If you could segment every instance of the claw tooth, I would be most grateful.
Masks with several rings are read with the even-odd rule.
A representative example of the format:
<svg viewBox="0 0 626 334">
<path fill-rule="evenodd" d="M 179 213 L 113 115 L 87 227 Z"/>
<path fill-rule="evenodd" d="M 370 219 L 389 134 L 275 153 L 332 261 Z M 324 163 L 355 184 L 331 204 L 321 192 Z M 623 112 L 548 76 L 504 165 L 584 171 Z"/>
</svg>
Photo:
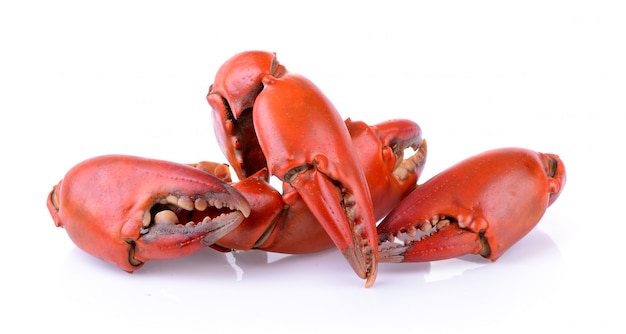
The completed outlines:
<svg viewBox="0 0 626 334">
<path fill-rule="evenodd" d="M 346 216 L 349 221 L 353 221 L 356 220 L 356 208 L 354 205 L 345 208 L 345 212 Z"/>
<path fill-rule="evenodd" d="M 143 214 L 142 225 L 144 227 L 148 227 L 150 225 L 151 221 L 151 215 L 147 212 Z"/>
<path fill-rule="evenodd" d="M 398 180 L 404 180 L 410 175 L 418 170 L 423 165 L 425 161 L 426 149 L 426 143 L 423 139 L 421 143 L 415 143 L 410 146 L 413 150 L 418 152 L 406 159 L 402 160 L 398 160 L 394 169 L 393 174 Z M 399 159 L 403 159 L 403 155 L 399 155 Z"/>
<path fill-rule="evenodd" d="M 171 204 L 178 205 L 178 197 L 170 194 L 166 198 L 167 203 Z"/>
<path fill-rule="evenodd" d="M 396 178 L 400 180 L 404 180 L 408 177 L 411 172 L 415 170 L 416 165 L 409 159 L 405 160 L 402 160 L 399 167 L 395 169 L 393 173 Z"/>
<path fill-rule="evenodd" d="M 342 205 L 344 209 L 345 213 L 346 216 L 349 221 L 353 221 L 355 220 L 357 215 L 355 205 L 356 203 L 353 195 L 347 192 L 343 194 L 343 201 Z"/>
<path fill-rule="evenodd" d="M 417 236 L 417 232 L 418 233 L 416 228 L 412 226 L 407 230 L 407 234 L 411 237 L 413 237 Z"/>
<path fill-rule="evenodd" d="M 420 226 L 420 230 L 423 232 L 426 232 L 432 228 L 432 226 L 431 222 L 427 221 L 426 221 Z"/>
<path fill-rule="evenodd" d="M 361 226 L 362 225 L 356 224 L 353 229 L 354 233 L 357 235 L 361 235 L 363 232 L 363 227 Z"/>
<path fill-rule="evenodd" d="M 199 211 L 204 211 L 208 207 L 208 203 L 205 199 L 200 197 L 195 200 L 194 205 L 195 209 Z"/>
<path fill-rule="evenodd" d="M 442 229 L 441 228 L 446 226 L 449 225 L 450 221 L 447 219 L 442 219 L 444 220 L 440 220 L 436 225 L 436 228 L 438 229 Z"/>
<path fill-rule="evenodd" d="M 396 235 L 396 238 L 401 239 L 402 235 L 402 232 L 398 231 Z"/>
<path fill-rule="evenodd" d="M 343 204 L 346 206 L 351 206 L 355 205 L 354 195 L 353 197 L 353 195 L 349 193 L 345 193 L 343 197 Z"/>
<path fill-rule="evenodd" d="M 214 204 L 214 207 L 218 209 L 221 209 L 223 207 L 223 203 L 220 201 L 216 200 Z"/>
<path fill-rule="evenodd" d="M 178 224 L 179 222 L 177 215 L 172 211 L 168 210 L 165 210 L 158 212 L 155 216 L 154 220 L 155 224 L 159 224 L 174 225 Z"/>
<path fill-rule="evenodd" d="M 188 211 L 192 211 L 194 208 L 194 202 L 187 196 L 182 196 L 178 199 L 177 204 L 178 206 Z"/>
<path fill-rule="evenodd" d="M 363 248 L 363 253 L 367 254 L 368 255 L 373 253 L 373 251 L 372 247 L 368 246 L 367 246 Z"/>
</svg>

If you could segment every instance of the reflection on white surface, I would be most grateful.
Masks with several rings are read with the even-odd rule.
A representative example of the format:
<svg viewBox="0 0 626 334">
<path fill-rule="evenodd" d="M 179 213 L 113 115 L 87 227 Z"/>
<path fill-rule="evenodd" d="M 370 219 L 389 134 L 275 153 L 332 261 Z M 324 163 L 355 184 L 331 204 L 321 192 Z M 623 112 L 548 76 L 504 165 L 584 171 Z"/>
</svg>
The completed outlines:
<svg viewBox="0 0 626 334">
<path fill-rule="evenodd" d="M 243 277 L 244 271 L 237 265 L 237 261 L 235 255 L 234 257 L 234 253 L 225 253 L 225 256 L 227 261 L 236 273 L 236 280 L 239 281 L 243 279 Z"/>
<path fill-rule="evenodd" d="M 185 258 L 163 261 L 150 261 L 133 274 L 128 274 L 111 265 L 89 255 L 74 247 L 66 256 L 64 268 L 72 276 L 88 274 L 110 276 L 129 282 L 137 282 L 167 279 L 189 279 L 203 281 L 207 284 L 224 284 L 229 285 L 242 283 L 257 284 L 266 284 L 268 280 L 289 282 L 296 278 L 312 280 L 324 279 L 328 283 L 348 284 L 357 287 L 362 283 L 359 278 L 354 275 L 341 255 L 335 249 L 317 253 L 304 255 L 294 255 L 271 253 L 260 251 L 241 251 L 222 253 L 209 249 Z M 476 255 L 469 255 L 461 258 L 424 263 L 404 263 L 396 264 L 382 263 L 379 272 L 379 281 L 374 286 L 385 285 L 389 282 L 398 281 L 415 280 L 426 286 L 438 285 L 444 287 L 461 282 L 469 283 L 475 277 L 485 278 L 491 275 L 499 277 L 506 276 L 507 283 L 512 284 L 519 280 L 528 282 L 530 277 L 549 278 L 549 273 L 557 268 L 562 261 L 560 254 L 554 242 L 541 230 L 535 229 L 494 263 Z M 536 275 L 531 273 L 515 272 L 531 266 L 534 272 L 542 274 Z"/>
<path fill-rule="evenodd" d="M 451 279 L 457 276 L 461 276 L 466 271 L 471 270 L 482 267 L 485 263 L 480 263 L 468 261 L 464 261 L 460 259 L 449 259 L 451 260 L 431 262 L 430 267 L 430 272 L 424 276 L 426 283 L 446 280 Z"/>
<path fill-rule="evenodd" d="M 277 255 L 258 251 L 229 253 L 225 254 L 209 250 L 178 260 L 148 262 L 145 267 L 131 275 L 123 272 L 74 248 L 65 256 L 58 277 L 63 280 L 43 282 L 52 288 L 43 290 L 44 303 L 34 308 L 51 307 L 62 299 L 65 311 L 76 317 L 97 322 L 103 314 L 130 328 L 175 327 L 175 323 L 203 324 L 202 317 L 207 316 L 215 321 L 212 327 L 226 330 L 235 323 L 236 328 L 250 330 L 258 325 L 269 332 L 275 327 L 285 331 L 302 329 L 304 323 L 308 332 L 333 328 L 348 329 L 364 321 L 364 313 L 377 320 L 367 326 L 371 330 L 389 330 L 390 317 L 404 318 L 413 313 L 418 320 L 425 315 L 429 321 L 420 325 L 423 331 L 470 326 L 466 330 L 471 333 L 476 329 L 502 326 L 502 321 L 523 320 L 524 314 L 541 312 L 543 303 L 550 303 L 550 296 L 558 292 L 558 286 L 563 279 L 562 260 L 558 249 L 549 237 L 539 230 L 535 230 L 495 263 L 472 257 L 429 263 L 397 264 L 381 264 L 378 282 L 370 289 L 366 289 L 337 251 L 333 250 L 309 255 Z M 150 323 L 133 323 L 131 319 L 150 319 Z M 385 314 L 385 319 L 378 319 L 378 315 Z"/>
<path fill-rule="evenodd" d="M 376 313 L 404 317 L 407 312 L 420 319 L 426 313 L 429 321 L 419 326 L 424 330 L 467 327 L 467 331 L 492 326 L 502 329 L 503 321 L 521 321 L 528 312 L 535 314 L 553 302 L 550 296 L 559 295 L 559 286 L 564 279 L 560 252 L 552 240 L 541 230 L 536 229 L 495 263 L 474 257 L 468 257 L 431 263 L 381 264 L 378 282 L 370 289 L 364 289 L 362 281 L 356 277 L 341 255 L 335 250 L 307 255 L 284 255 L 258 251 L 225 253 L 209 250 L 178 260 L 148 262 L 144 267 L 133 274 L 123 272 L 74 248 L 66 255 L 58 277 L 63 281 L 46 281 L 55 289 L 45 289 L 47 304 L 50 308 L 59 300 L 63 300 L 65 312 L 97 323 L 103 314 L 128 328 L 162 326 L 174 328 L 173 324 L 181 322 L 202 323 L 198 316 L 210 314 L 214 327 L 226 330 L 234 323 L 238 329 L 251 330 L 259 326 L 269 332 L 273 329 L 316 331 L 332 328 L 359 328 L 364 312 L 377 319 Z M 388 330 L 390 320 L 380 319 L 367 326 L 370 330 Z M 134 323 L 131 319 L 151 319 L 150 324 Z M 402 301 L 396 309 L 394 301 L 398 299 Z M 128 319 L 130 309 L 133 317 Z"/>
</svg>

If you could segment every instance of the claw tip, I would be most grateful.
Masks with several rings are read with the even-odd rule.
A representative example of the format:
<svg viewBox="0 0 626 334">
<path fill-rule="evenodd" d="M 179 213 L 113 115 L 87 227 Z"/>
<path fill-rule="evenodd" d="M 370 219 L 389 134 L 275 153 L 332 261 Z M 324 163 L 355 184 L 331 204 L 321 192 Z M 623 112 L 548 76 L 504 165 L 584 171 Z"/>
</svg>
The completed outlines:
<svg viewBox="0 0 626 334">
<path fill-rule="evenodd" d="M 376 272 L 368 274 L 368 275 L 366 279 L 365 286 L 365 288 L 368 288 L 372 287 L 375 282 L 376 278 Z"/>
</svg>

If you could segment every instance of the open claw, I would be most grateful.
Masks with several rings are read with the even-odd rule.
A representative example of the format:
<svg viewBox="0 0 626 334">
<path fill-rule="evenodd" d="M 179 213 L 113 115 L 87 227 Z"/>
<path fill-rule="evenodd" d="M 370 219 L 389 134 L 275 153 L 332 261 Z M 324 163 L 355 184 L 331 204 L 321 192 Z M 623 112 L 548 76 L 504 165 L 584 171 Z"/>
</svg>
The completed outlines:
<svg viewBox="0 0 626 334">
<path fill-rule="evenodd" d="M 465 160 L 430 179 L 407 196 L 378 226 L 380 259 L 384 262 L 414 262 L 440 260 L 470 254 L 479 254 L 494 261 L 531 230 L 562 191 L 566 180 L 565 168 L 559 157 L 553 154 L 545 154 L 518 148 L 508 148 L 489 151 Z"/>
<path fill-rule="evenodd" d="M 436 215 L 429 220 L 410 226 L 395 233 L 384 232 L 379 235 L 379 250 L 381 262 L 423 262 L 441 260 L 458 257 L 468 254 L 479 254 L 486 257 L 490 257 L 490 247 L 483 232 L 469 229 L 450 217 Z"/>
<path fill-rule="evenodd" d="M 178 258 L 200 250 L 234 229 L 250 214 L 250 207 L 246 199 L 229 185 L 215 177 L 191 166 L 158 160 L 118 155 L 109 155 L 89 159 L 73 167 L 50 193 L 47 204 L 56 226 L 63 227 L 77 246 L 89 253 L 130 272 L 136 270 L 148 260 Z"/>
<path fill-rule="evenodd" d="M 421 127 L 413 121 L 401 119 L 387 121 L 370 126 L 362 122 L 348 119 L 345 122 L 351 136 L 354 149 L 360 162 L 368 184 L 374 205 L 375 216 L 381 218 L 388 214 L 408 193 L 414 189 L 426 163 L 427 151 L 426 141 L 422 137 Z M 412 149 L 414 153 L 405 158 L 406 149 Z"/>
</svg>

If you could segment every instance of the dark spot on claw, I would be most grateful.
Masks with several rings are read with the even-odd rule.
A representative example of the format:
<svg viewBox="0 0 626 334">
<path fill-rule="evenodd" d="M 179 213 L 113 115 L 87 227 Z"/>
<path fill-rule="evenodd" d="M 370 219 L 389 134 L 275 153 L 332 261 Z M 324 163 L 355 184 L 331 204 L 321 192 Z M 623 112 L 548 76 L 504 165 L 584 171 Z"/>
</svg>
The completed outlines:
<svg viewBox="0 0 626 334">
<path fill-rule="evenodd" d="M 484 230 L 483 230 L 479 232 L 479 236 L 482 247 L 479 253 L 481 256 L 485 257 L 489 257 L 491 253 L 490 244 L 489 246 L 488 240 L 485 236 L 485 234 Z"/>
<path fill-rule="evenodd" d="M 297 179 L 298 175 L 302 173 L 311 168 L 309 165 L 300 165 L 302 166 L 298 166 L 291 169 L 285 174 L 284 178 L 287 183 L 292 183 Z"/>
<path fill-rule="evenodd" d="M 143 264 L 144 263 L 136 259 L 135 258 L 135 252 L 136 244 L 134 240 L 126 240 L 129 246 L 128 251 L 128 259 L 130 264 L 134 266 L 139 266 Z"/>
<path fill-rule="evenodd" d="M 548 155 L 547 155 L 549 163 L 548 169 L 547 176 L 551 178 L 555 176 L 558 168 L 558 161 L 552 157 Z"/>
</svg>

